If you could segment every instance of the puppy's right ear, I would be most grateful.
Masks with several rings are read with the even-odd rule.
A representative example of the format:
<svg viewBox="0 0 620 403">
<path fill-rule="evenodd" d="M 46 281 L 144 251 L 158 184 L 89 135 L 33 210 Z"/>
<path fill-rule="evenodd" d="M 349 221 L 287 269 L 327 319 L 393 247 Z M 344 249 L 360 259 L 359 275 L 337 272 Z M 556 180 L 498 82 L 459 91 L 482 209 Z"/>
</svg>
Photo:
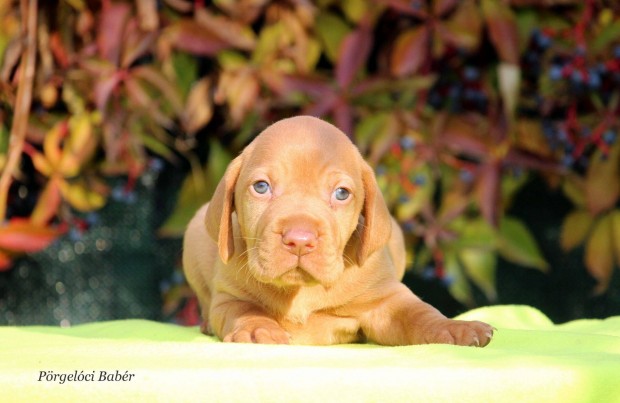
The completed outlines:
<svg viewBox="0 0 620 403">
<path fill-rule="evenodd" d="M 242 154 L 231 162 L 225 172 L 223 177 L 218 184 L 208 207 L 205 218 L 205 222 L 208 233 L 215 242 L 217 242 L 220 256 L 223 262 L 227 263 L 234 254 L 234 245 L 232 221 L 232 214 L 234 210 L 234 190 L 242 164 Z"/>
</svg>

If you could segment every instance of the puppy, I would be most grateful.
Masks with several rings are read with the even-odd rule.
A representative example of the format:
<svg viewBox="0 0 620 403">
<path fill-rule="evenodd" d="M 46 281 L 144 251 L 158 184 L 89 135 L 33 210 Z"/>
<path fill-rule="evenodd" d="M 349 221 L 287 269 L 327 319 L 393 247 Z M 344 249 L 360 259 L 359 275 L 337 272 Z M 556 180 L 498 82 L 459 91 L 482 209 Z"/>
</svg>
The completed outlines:
<svg viewBox="0 0 620 403">
<path fill-rule="evenodd" d="M 201 328 L 204 333 L 216 335 L 226 342 L 297 344 L 322 345 L 368 341 L 384 345 L 443 343 L 471 346 L 485 346 L 490 342 L 494 329 L 486 323 L 450 320 L 422 301 L 400 282 L 405 270 L 405 250 L 402 232 L 389 213 L 372 170 L 346 135 L 330 124 L 314 117 L 300 116 L 279 121 L 267 128 L 230 163 L 210 202 L 200 208 L 189 224 L 184 237 L 183 265 L 187 280 L 198 297 L 204 321 Z"/>
</svg>

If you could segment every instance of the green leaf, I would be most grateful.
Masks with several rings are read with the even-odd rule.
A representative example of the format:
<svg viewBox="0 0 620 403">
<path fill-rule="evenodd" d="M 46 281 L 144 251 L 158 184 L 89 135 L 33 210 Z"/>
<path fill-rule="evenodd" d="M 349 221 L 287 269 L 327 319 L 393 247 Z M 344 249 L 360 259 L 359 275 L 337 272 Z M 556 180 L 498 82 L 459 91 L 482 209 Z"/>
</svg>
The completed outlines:
<svg viewBox="0 0 620 403">
<path fill-rule="evenodd" d="M 285 35 L 285 30 L 282 22 L 276 22 L 276 23 L 269 25 L 263 27 L 260 32 L 257 44 L 252 54 L 252 62 L 260 65 L 272 55 L 277 50 L 282 37 Z"/>
<path fill-rule="evenodd" d="M 620 20 L 615 20 L 609 24 L 604 27 L 594 38 L 588 48 L 595 56 L 605 51 L 608 46 L 614 42 L 620 40 Z"/>
<path fill-rule="evenodd" d="M 613 220 L 610 215 L 606 215 L 599 220 L 595 225 L 591 235 L 586 243 L 585 256 L 585 262 L 588 272 L 597 280 L 598 284 L 595 289 L 595 293 L 599 294 L 605 291 L 608 287 L 612 274 L 614 263 L 613 226 Z"/>
<path fill-rule="evenodd" d="M 321 43 L 327 57 L 334 65 L 337 62 L 339 53 L 340 46 L 343 40 L 352 30 L 346 22 L 336 15 L 332 13 L 326 12 L 318 15 L 316 19 L 315 28 L 317 36 Z"/>
<path fill-rule="evenodd" d="M 483 292 L 489 301 L 495 301 L 497 298 L 497 292 L 495 286 L 497 254 L 493 251 L 471 248 L 460 250 L 459 257 L 461 262 L 469 279 Z"/>
<path fill-rule="evenodd" d="M 474 306 L 475 304 L 472 294 L 471 287 L 459 263 L 457 255 L 453 253 L 446 253 L 444 257 L 444 267 L 445 273 L 450 282 L 449 283 L 448 288 L 451 295 L 457 300 L 463 304 L 470 307 Z"/>
<path fill-rule="evenodd" d="M 171 59 L 176 79 L 177 87 L 183 98 L 186 98 L 195 80 L 198 69 L 197 64 L 197 58 L 187 53 L 181 52 L 173 52 Z M 225 50 L 221 53 L 227 52 Z"/>
<path fill-rule="evenodd" d="M 528 229 L 521 221 L 514 218 L 505 217 L 500 220 L 499 228 L 498 251 L 505 258 L 511 262 L 545 271 L 548 270 L 548 264 L 543 257 L 534 238 Z"/>
<path fill-rule="evenodd" d="M 360 22 L 365 15 L 367 15 L 371 3 L 366 0 L 343 0 L 339 2 L 342 10 L 348 19 L 353 22 Z"/>
<path fill-rule="evenodd" d="M 487 221 L 482 218 L 470 219 L 466 219 L 461 217 L 450 222 L 450 228 L 459 234 L 457 239 L 451 243 L 451 247 L 457 250 L 471 248 L 491 250 L 495 250 L 497 243 L 497 235 L 495 230 Z"/>
<path fill-rule="evenodd" d="M 208 161 L 204 169 L 200 168 L 196 168 L 185 179 L 182 185 L 176 205 L 173 211 L 166 221 L 158 231 L 158 235 L 166 237 L 178 237 L 182 236 L 187 225 L 199 207 L 208 201 L 232 158 L 230 154 L 216 141 L 211 141 Z"/>
<path fill-rule="evenodd" d="M 561 228 L 560 241 L 561 246 L 564 251 L 568 251 L 574 248 L 583 242 L 589 233 L 593 223 L 593 218 L 586 210 L 574 210 L 565 217 Z"/>
</svg>

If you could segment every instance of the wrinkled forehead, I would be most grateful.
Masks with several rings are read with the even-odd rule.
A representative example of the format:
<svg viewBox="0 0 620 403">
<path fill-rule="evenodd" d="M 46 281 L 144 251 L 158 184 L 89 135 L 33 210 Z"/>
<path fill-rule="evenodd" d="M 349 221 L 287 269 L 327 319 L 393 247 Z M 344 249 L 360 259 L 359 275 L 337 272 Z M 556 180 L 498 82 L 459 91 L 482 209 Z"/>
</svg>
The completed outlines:
<svg viewBox="0 0 620 403">
<path fill-rule="evenodd" d="M 279 121 L 264 130 L 252 143 L 248 150 L 248 168 L 266 167 L 278 170 L 300 168 L 322 170 L 328 168 L 345 172 L 354 176 L 359 170 L 359 165 L 361 157 L 357 149 L 345 134 L 332 125 L 319 119 L 310 117 L 297 117 Z"/>
</svg>

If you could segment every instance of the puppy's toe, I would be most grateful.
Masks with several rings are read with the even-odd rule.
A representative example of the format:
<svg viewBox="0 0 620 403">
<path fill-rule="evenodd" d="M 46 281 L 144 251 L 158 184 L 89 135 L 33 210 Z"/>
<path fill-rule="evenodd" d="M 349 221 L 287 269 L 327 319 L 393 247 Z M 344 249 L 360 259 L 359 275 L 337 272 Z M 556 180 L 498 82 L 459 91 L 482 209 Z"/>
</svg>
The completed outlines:
<svg viewBox="0 0 620 403">
<path fill-rule="evenodd" d="M 254 331 L 253 338 L 256 343 L 265 344 L 289 344 L 289 335 L 284 331 L 280 329 L 271 329 L 259 328 Z"/>
<path fill-rule="evenodd" d="M 476 321 L 471 322 L 465 321 L 447 320 L 435 327 L 434 332 L 427 335 L 426 339 L 428 343 L 452 344 L 466 346 L 483 347 L 489 344 L 493 335 L 493 328 L 489 325 L 485 323 Z"/>
<path fill-rule="evenodd" d="M 269 344 L 289 344 L 290 337 L 286 331 L 278 326 L 267 323 L 262 326 L 250 327 L 251 326 L 237 328 L 223 338 L 223 342 L 246 343 Z"/>
<path fill-rule="evenodd" d="M 485 323 L 477 321 L 451 321 L 453 322 L 450 326 L 452 330 L 450 331 L 455 335 L 456 344 L 461 345 L 468 346 L 483 347 L 489 344 L 493 335 L 493 328 L 489 325 Z"/>
</svg>

